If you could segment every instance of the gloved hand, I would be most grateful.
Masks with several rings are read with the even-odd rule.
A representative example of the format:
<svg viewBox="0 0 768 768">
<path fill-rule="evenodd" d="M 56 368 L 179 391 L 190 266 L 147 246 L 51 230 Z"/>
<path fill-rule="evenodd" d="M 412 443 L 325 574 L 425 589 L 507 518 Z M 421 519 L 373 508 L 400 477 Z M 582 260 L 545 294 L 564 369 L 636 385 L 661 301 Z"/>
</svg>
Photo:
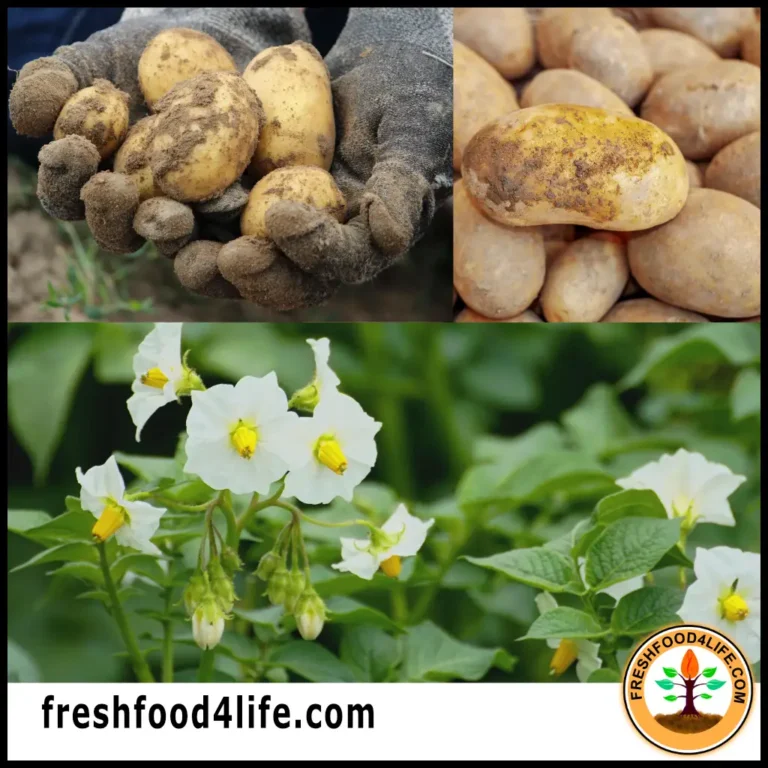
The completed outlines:
<svg viewBox="0 0 768 768">
<path fill-rule="evenodd" d="M 190 206 L 163 198 L 152 198 L 139 205 L 133 189 L 119 174 L 96 174 L 99 158 L 92 144 L 76 135 L 46 145 L 41 151 L 38 195 L 44 208 L 54 217 L 71 220 L 84 218 L 86 209 L 94 237 L 105 250 L 128 253 L 139 248 L 145 238 L 153 241 L 164 255 L 182 257 L 175 266 L 180 281 L 189 289 L 207 296 L 239 298 L 240 293 L 217 272 L 215 254 L 222 243 L 240 234 L 229 225 L 236 220 L 248 197 L 237 181 L 218 198 Z M 20 134 L 38 136 L 49 134 L 64 104 L 72 94 L 103 77 L 128 94 L 133 118 L 146 112 L 138 81 L 138 61 L 148 42 L 165 28 L 180 27 L 198 30 L 212 36 L 231 54 L 240 72 L 263 48 L 311 39 L 303 11 L 293 8 L 166 8 L 162 9 L 126 9 L 120 23 L 96 33 L 86 41 L 58 48 L 52 56 L 35 60 L 22 67 L 10 98 L 11 119 Z M 335 286 L 305 274 L 279 253 L 262 265 L 262 271 L 251 276 L 252 293 L 264 307 L 290 309 L 323 301 Z M 136 211 L 126 219 L 124 211 Z"/>
<path fill-rule="evenodd" d="M 332 77 L 338 141 L 331 172 L 346 198 L 352 218 L 342 225 L 327 214 L 300 203 L 284 201 L 272 205 L 265 220 L 271 238 L 298 267 L 323 279 L 354 283 L 367 281 L 401 257 L 427 229 L 438 201 L 450 193 L 452 182 L 452 8 L 364 8 L 350 10 L 348 22 L 326 60 Z"/>
</svg>

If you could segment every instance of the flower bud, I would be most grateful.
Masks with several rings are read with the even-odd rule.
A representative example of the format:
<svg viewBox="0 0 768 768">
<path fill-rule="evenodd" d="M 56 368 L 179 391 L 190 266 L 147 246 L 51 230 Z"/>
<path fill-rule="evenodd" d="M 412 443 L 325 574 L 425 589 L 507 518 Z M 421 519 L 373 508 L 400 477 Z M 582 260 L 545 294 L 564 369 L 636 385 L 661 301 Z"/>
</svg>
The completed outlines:
<svg viewBox="0 0 768 768">
<path fill-rule="evenodd" d="M 310 585 L 301 595 L 295 607 L 294 614 L 299 632 L 304 640 L 315 640 L 322 630 L 326 616 L 325 604 Z"/>
<path fill-rule="evenodd" d="M 319 393 L 316 385 L 314 382 L 296 391 L 291 397 L 288 404 L 289 409 L 293 409 L 312 414 L 319 401 Z"/>
<path fill-rule="evenodd" d="M 184 591 L 183 596 L 185 606 L 187 613 L 191 616 L 197 607 L 203 600 L 209 592 L 209 587 L 206 575 L 198 571 L 192 575 L 188 584 Z"/>
<path fill-rule="evenodd" d="M 269 579 L 266 592 L 268 598 L 273 605 L 282 605 L 286 599 L 287 589 L 289 578 L 289 573 L 283 562 L 274 571 Z"/>
<path fill-rule="evenodd" d="M 242 569 L 243 564 L 237 552 L 230 547 L 226 547 L 223 551 L 221 557 L 222 566 L 227 574 L 231 577 L 233 573 Z"/>
<path fill-rule="evenodd" d="M 277 569 L 282 564 L 284 567 L 284 559 L 276 551 L 271 551 L 263 555 L 254 574 L 263 581 L 268 581 L 270 577 Z"/>
<path fill-rule="evenodd" d="M 217 600 L 222 611 L 226 614 L 230 612 L 234 604 L 236 597 L 234 586 L 231 579 L 225 572 L 219 559 L 212 559 L 208 566 L 208 574 L 211 591 Z"/>
<path fill-rule="evenodd" d="M 192 617 L 193 635 L 198 646 L 204 650 L 208 650 L 215 647 L 220 641 L 224 630 L 225 618 L 215 598 L 208 596 L 196 608 Z"/>
<path fill-rule="evenodd" d="M 296 570 L 292 570 L 289 574 L 286 589 L 286 595 L 284 603 L 286 613 L 290 613 L 294 611 L 298 601 L 305 589 L 306 583 L 306 578 L 303 572 Z"/>
</svg>

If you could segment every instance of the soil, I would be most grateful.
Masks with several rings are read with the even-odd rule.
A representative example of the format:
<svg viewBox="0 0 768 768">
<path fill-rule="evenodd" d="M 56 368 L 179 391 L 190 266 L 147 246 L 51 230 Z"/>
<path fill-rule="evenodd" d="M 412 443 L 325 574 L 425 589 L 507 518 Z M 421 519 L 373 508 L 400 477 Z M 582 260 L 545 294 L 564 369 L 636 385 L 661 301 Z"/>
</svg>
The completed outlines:
<svg viewBox="0 0 768 768">
<path fill-rule="evenodd" d="M 687 734 L 691 734 L 700 733 L 713 727 L 719 723 L 722 718 L 721 715 L 701 713 L 697 716 L 693 715 L 682 715 L 682 711 L 671 715 L 656 715 L 655 720 L 667 729 L 676 733 Z"/>
<path fill-rule="evenodd" d="M 172 260 L 163 258 L 148 261 L 126 282 L 125 291 L 134 300 L 153 299 L 153 312 L 116 314 L 109 317 L 110 321 L 189 322 L 291 322 L 450 321 L 452 227 L 449 207 L 443 206 L 436 214 L 431 230 L 407 257 L 369 283 L 342 287 L 324 306 L 282 313 L 267 310 L 246 301 L 211 299 L 194 295 L 183 289 L 174 273 Z M 47 297 L 49 280 L 55 287 L 66 285 L 67 252 L 71 247 L 52 219 L 35 204 L 29 204 L 22 193 L 23 183 L 15 168 L 8 164 L 8 322 L 63 321 L 63 311 L 40 306 Z M 72 321 L 86 321 L 84 314 L 76 309 L 70 312 Z"/>
</svg>

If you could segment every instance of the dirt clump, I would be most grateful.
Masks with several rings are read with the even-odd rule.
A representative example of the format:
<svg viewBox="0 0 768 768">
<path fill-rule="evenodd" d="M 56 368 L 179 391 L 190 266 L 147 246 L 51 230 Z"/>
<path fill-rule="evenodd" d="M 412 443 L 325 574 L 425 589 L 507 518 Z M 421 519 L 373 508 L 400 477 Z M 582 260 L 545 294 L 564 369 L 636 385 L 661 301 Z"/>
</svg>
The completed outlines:
<svg viewBox="0 0 768 768">
<path fill-rule="evenodd" d="M 676 733 L 687 734 L 695 734 L 708 730 L 718 724 L 723 719 L 721 715 L 702 713 L 698 715 L 683 715 L 681 711 L 672 715 L 660 714 L 655 716 L 656 721 L 667 729 Z"/>
</svg>

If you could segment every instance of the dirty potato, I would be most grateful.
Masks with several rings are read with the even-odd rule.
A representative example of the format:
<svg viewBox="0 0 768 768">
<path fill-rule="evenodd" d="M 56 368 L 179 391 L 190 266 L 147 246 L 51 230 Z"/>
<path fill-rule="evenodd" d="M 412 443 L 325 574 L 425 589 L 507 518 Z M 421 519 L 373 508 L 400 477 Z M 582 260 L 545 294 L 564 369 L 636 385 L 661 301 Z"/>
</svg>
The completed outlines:
<svg viewBox="0 0 768 768">
<path fill-rule="evenodd" d="M 740 43 L 745 31 L 756 19 L 752 8 L 727 8 L 651 8 L 651 16 L 657 26 L 677 30 L 693 36 L 705 43 L 723 57 L 732 57 L 738 55 Z"/>
<path fill-rule="evenodd" d="M 525 311 L 516 316 L 499 320 L 494 320 L 484 316 L 467 307 L 457 314 L 454 322 L 461 323 L 489 323 L 493 322 L 512 323 L 522 322 L 523 323 L 538 323 L 543 321 L 536 313 L 530 310 Z"/>
<path fill-rule="evenodd" d="M 540 72 L 530 81 L 521 94 L 520 103 L 524 108 L 553 103 L 570 104 L 589 106 L 618 111 L 631 116 L 634 114 L 624 101 L 603 84 L 581 72 L 569 69 L 551 69 Z"/>
<path fill-rule="evenodd" d="M 543 66 L 548 69 L 557 68 L 568 68 L 571 42 L 574 33 L 580 26 L 602 21 L 610 20 L 614 18 L 609 8 L 545 8 L 537 19 L 535 27 L 536 46 L 538 57 Z"/>
<path fill-rule="evenodd" d="M 709 322 L 707 318 L 701 315 L 678 308 L 650 298 L 641 298 L 623 301 L 617 304 L 602 318 L 601 322 L 630 323 L 690 323 Z"/>
<path fill-rule="evenodd" d="M 230 54 L 211 36 L 195 30 L 183 28 L 173 28 L 162 31 L 150 41 L 142 53 L 138 63 L 138 78 L 140 87 L 147 105 L 151 108 L 176 84 L 202 73 L 221 71 L 237 72 L 237 68 Z"/>
<path fill-rule="evenodd" d="M 128 95 L 118 89 L 109 81 L 102 79 L 96 79 L 92 86 L 79 90 L 67 100 L 60 112 L 53 129 L 54 139 L 60 139 L 70 135 L 79 135 L 89 140 L 97 149 L 102 160 L 112 155 L 124 139 L 128 130 L 129 120 Z"/>
<path fill-rule="evenodd" d="M 654 80 L 667 73 L 681 69 L 701 66 L 718 61 L 720 57 L 708 46 L 696 38 L 679 31 L 658 28 L 642 30 L 639 34 L 653 71 Z"/>
<path fill-rule="evenodd" d="M 306 42 L 300 41 L 293 44 L 268 48 L 260 52 L 247 66 L 243 78 L 258 96 L 263 106 L 264 124 L 251 166 L 252 172 L 258 177 L 284 166 L 313 166 L 329 170 L 332 162 L 335 144 L 335 127 L 330 77 L 324 61 L 316 49 Z"/>
<path fill-rule="evenodd" d="M 535 299 L 543 285 L 545 274 L 545 251 L 542 233 L 537 229 L 508 228 L 495 223 L 483 215 L 473 203 L 465 188 L 463 181 L 459 180 L 454 186 L 454 286 L 461 297 L 469 307 L 484 316 L 495 320 L 513 317 L 527 309 Z"/>
<path fill-rule="evenodd" d="M 761 23 L 758 21 L 747 28 L 742 41 L 741 55 L 743 59 L 759 67 L 761 66 L 761 52 L 760 48 L 761 32 Z"/>
<path fill-rule="evenodd" d="M 705 178 L 705 187 L 716 189 L 736 195 L 760 208 L 761 200 L 760 131 L 747 135 L 728 145 L 718 152 L 707 167 Z"/>
<path fill-rule="evenodd" d="M 468 192 L 491 219 L 510 226 L 530 226 L 548 224 L 576 224 L 604 230 L 627 231 L 646 229 L 666 222 L 680 212 L 688 192 L 688 173 L 681 153 L 667 135 L 648 122 L 612 111 L 571 105 L 551 104 L 520 110 L 490 123 L 474 137 L 465 150 L 462 173 Z"/>
<path fill-rule="evenodd" d="M 138 187 L 141 201 L 163 194 L 155 185 L 150 165 L 149 149 L 152 138 L 151 130 L 157 117 L 149 116 L 135 123 L 129 130 L 125 140 L 116 153 L 114 161 L 114 170 L 130 177 Z"/>
<path fill-rule="evenodd" d="M 760 210 L 744 200 L 722 191 L 702 188 L 691 190 L 684 208 L 673 220 L 657 228 L 635 235 L 629 242 L 628 251 L 631 273 L 640 285 L 652 296 L 671 305 L 708 315 L 725 318 L 742 318 L 760 314 Z"/>
</svg>

